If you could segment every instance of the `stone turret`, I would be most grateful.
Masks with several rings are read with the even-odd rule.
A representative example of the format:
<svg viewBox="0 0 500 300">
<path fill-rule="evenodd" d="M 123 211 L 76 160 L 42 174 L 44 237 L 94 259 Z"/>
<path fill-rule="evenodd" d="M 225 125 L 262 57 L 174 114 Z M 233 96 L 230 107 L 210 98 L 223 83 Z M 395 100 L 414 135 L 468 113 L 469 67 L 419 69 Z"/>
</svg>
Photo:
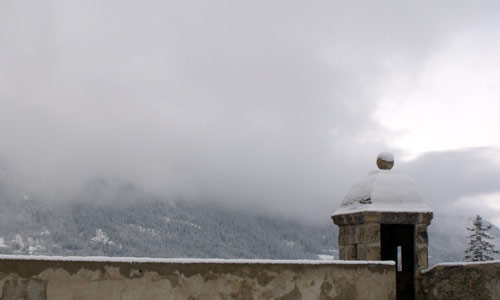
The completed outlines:
<svg viewBox="0 0 500 300">
<path fill-rule="evenodd" d="M 340 260 L 392 260 L 396 261 L 397 281 L 397 299 L 413 299 L 420 288 L 419 279 L 420 271 L 428 267 L 428 244 L 427 227 L 430 223 L 433 216 L 432 211 L 422 198 L 413 180 L 408 176 L 400 172 L 391 170 L 394 165 L 393 155 L 389 153 L 381 153 L 377 158 L 378 170 L 370 172 L 365 178 L 353 186 L 351 190 L 342 201 L 340 206 L 332 215 L 333 222 L 339 226 L 339 240 Z"/>
</svg>

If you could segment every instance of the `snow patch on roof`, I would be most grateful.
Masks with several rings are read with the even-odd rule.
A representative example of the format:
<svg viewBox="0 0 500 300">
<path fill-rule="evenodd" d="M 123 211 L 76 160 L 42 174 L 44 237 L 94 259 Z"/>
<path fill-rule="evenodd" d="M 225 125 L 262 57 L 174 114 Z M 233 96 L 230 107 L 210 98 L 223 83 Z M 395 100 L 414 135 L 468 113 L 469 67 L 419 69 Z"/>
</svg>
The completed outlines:
<svg viewBox="0 0 500 300">
<path fill-rule="evenodd" d="M 362 180 L 353 186 L 349 193 L 344 198 L 339 208 L 333 215 L 366 211 L 399 212 L 431 212 L 430 207 L 425 203 L 418 190 L 414 181 L 407 175 L 396 171 L 386 170 L 377 170 L 371 172 Z"/>
<path fill-rule="evenodd" d="M 387 162 L 394 162 L 394 157 L 392 153 L 388 152 L 384 152 L 380 153 L 377 157 L 377 158 Z"/>
</svg>

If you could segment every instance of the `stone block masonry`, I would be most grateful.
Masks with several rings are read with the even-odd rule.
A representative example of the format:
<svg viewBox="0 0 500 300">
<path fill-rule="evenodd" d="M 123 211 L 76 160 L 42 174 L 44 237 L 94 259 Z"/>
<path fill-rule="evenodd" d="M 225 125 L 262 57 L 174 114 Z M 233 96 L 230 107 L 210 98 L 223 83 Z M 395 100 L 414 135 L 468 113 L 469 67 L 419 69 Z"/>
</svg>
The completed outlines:
<svg viewBox="0 0 500 300">
<path fill-rule="evenodd" d="M 390 300 L 396 298 L 395 269 L 393 262 L 351 262 L 240 260 L 174 260 L 123 258 L 71 258 L 0 256 L 0 299 L 107 299 L 166 299 L 177 300 L 246 299 L 307 300 L 352 300 L 356 299 L 373 300 Z"/>
<path fill-rule="evenodd" d="M 500 261 L 494 261 L 490 262 L 464 263 L 447 263 L 439 264 L 423 272 L 421 277 L 423 288 L 423 294 L 421 299 L 436 300 L 460 300 L 464 299 L 485 300 L 496 300 L 500 299 Z"/>
</svg>

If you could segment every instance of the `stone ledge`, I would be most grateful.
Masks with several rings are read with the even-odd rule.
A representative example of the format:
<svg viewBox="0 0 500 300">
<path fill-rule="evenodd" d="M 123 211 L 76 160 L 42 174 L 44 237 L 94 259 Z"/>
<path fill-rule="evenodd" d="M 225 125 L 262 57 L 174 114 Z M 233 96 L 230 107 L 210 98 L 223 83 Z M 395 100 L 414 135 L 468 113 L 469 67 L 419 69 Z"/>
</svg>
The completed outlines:
<svg viewBox="0 0 500 300">
<path fill-rule="evenodd" d="M 371 223 L 388 224 L 424 224 L 429 225 L 433 217 L 433 212 L 378 212 L 364 211 L 362 212 L 348 213 L 344 214 L 334 215 L 331 217 L 334 223 L 339 226 L 363 224 Z"/>
</svg>

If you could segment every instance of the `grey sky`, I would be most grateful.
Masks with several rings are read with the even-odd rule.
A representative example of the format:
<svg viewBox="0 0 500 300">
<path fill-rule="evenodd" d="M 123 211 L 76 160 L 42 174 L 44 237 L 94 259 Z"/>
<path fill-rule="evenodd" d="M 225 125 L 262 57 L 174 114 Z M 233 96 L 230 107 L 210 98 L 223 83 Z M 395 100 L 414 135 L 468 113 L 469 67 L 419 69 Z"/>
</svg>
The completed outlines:
<svg viewBox="0 0 500 300">
<path fill-rule="evenodd" d="M 440 209 L 474 195 L 500 194 L 500 185 L 491 176 L 500 174 L 500 141 L 497 133 L 500 123 L 491 112 L 500 107 L 500 61 L 496 57 L 500 50 L 500 4 L 496 1 L 383 1 L 337 1 L 329 3 L 317 1 L 252 1 L 248 3 L 229 1 L 202 1 L 177 3 L 172 1 L 21 1 L 7 0 L 0 2 L 0 157 L 13 169 L 26 189 L 42 198 L 68 198 L 91 178 L 109 177 L 132 182 L 143 188 L 166 196 L 202 200 L 208 199 L 308 219 L 326 218 L 354 182 L 375 167 L 374 161 L 378 152 L 388 150 L 409 161 L 400 163 L 401 168 L 414 177 L 433 207 Z M 473 170 L 459 168 L 461 164 L 473 166 Z"/>
</svg>

